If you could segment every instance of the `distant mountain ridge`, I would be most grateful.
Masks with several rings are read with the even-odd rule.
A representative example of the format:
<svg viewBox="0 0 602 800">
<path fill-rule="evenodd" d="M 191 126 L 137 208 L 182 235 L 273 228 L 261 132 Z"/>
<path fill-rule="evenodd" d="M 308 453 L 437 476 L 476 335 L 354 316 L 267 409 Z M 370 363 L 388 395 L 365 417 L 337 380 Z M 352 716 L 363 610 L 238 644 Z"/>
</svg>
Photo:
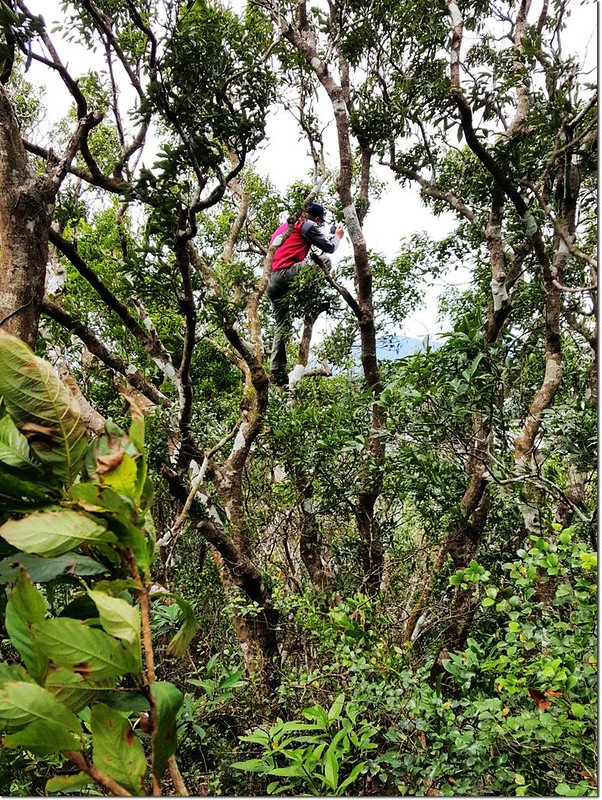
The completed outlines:
<svg viewBox="0 0 602 800">
<path fill-rule="evenodd" d="M 397 335 L 388 335 L 377 338 L 377 349 L 376 353 L 378 361 L 389 360 L 397 360 L 403 357 L 417 353 L 425 350 L 427 345 L 434 349 L 441 347 L 442 343 L 429 337 L 422 339 Z M 360 346 L 355 344 L 352 348 L 352 353 L 359 356 L 360 352 Z"/>
</svg>

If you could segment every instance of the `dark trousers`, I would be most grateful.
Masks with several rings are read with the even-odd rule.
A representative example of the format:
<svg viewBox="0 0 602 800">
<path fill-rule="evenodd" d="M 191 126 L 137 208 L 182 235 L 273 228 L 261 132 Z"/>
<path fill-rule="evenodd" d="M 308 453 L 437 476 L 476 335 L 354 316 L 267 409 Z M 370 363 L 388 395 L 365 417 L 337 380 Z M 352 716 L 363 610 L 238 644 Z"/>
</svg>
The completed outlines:
<svg viewBox="0 0 602 800">
<path fill-rule="evenodd" d="M 275 334 L 271 353 L 270 368 L 271 372 L 280 379 L 285 379 L 287 374 L 286 346 L 291 334 L 290 302 L 287 294 L 293 281 L 306 262 L 299 262 L 288 267 L 272 272 L 266 290 L 266 294 L 272 303 L 275 320 Z"/>
</svg>

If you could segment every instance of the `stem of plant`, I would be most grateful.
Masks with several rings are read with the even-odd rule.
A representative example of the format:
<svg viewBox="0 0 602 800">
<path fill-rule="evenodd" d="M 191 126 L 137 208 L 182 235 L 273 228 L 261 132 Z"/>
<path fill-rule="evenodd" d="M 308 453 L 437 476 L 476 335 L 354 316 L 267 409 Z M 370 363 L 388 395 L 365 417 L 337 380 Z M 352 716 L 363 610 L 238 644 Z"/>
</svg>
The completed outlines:
<svg viewBox="0 0 602 800">
<path fill-rule="evenodd" d="M 76 751 L 66 750 L 62 754 L 75 764 L 81 770 L 114 795 L 119 796 L 133 796 L 126 790 L 119 784 L 87 760 L 85 756 Z"/>
<path fill-rule="evenodd" d="M 145 661 L 147 688 L 155 681 L 154 653 L 152 643 L 150 616 L 150 600 L 147 586 L 143 583 L 134 553 L 130 548 L 126 554 L 127 560 L 131 575 L 142 587 L 137 594 L 140 605 L 141 619 L 142 639 Z M 161 784 L 152 770 L 154 762 L 154 742 L 158 726 L 156 706 L 150 689 L 147 693 L 149 703 L 149 714 L 151 746 L 151 773 L 152 791 L 153 796 L 161 796 Z"/>
</svg>

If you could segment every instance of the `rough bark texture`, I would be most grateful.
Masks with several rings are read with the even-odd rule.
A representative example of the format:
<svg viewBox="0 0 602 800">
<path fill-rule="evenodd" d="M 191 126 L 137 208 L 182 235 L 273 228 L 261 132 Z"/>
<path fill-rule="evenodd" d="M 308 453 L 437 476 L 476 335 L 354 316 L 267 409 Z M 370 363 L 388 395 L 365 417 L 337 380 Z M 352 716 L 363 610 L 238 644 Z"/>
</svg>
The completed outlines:
<svg viewBox="0 0 602 800">
<path fill-rule="evenodd" d="M 53 205 L 53 195 L 45 184 L 44 178 L 36 179 L 30 169 L 17 122 L 4 87 L 0 87 L 0 326 L 8 332 L 22 339 L 31 347 L 35 346 L 44 291 L 46 267 L 48 256 L 48 232 Z"/>
<path fill-rule="evenodd" d="M 322 540 L 320 528 L 317 517 L 317 511 L 313 499 L 314 492 L 311 480 L 299 474 L 295 474 L 294 477 L 297 488 L 302 498 L 299 508 L 301 516 L 301 523 L 299 541 L 300 556 L 313 586 L 320 593 L 327 592 L 332 577 L 322 556 Z"/>
</svg>

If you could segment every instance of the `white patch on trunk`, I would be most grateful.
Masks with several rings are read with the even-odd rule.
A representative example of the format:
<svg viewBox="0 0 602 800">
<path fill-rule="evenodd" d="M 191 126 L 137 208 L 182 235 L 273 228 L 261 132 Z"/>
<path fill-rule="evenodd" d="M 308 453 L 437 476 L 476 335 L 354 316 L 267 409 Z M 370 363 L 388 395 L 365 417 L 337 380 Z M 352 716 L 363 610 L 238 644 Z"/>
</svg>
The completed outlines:
<svg viewBox="0 0 602 800">
<path fill-rule="evenodd" d="M 276 465 L 274 472 L 274 478 L 275 482 L 281 482 L 286 479 L 287 475 L 285 468 L 281 465 Z"/>
<path fill-rule="evenodd" d="M 315 56 L 311 58 L 310 63 L 312 67 L 312 68 L 317 69 L 321 66 L 321 61 L 319 57 Z"/>
<path fill-rule="evenodd" d="M 129 364 L 126 369 L 126 375 L 132 375 L 136 374 L 137 371 L 135 366 L 131 364 Z"/>
<path fill-rule="evenodd" d="M 242 449 L 246 444 L 246 439 L 245 434 L 249 427 L 248 423 L 243 422 L 240 427 L 237 433 L 232 450 L 232 454 Z"/>
<path fill-rule="evenodd" d="M 31 220 L 26 223 L 26 227 L 28 231 L 33 232 L 35 229 L 35 221 L 33 220 Z"/>
<path fill-rule="evenodd" d="M 350 238 L 354 242 L 363 239 L 363 235 L 355 207 L 353 205 L 343 208 L 345 220 Z"/>
<path fill-rule="evenodd" d="M 449 10 L 453 25 L 455 27 L 459 25 L 463 25 L 463 19 L 458 6 L 455 2 L 449 2 L 448 5 Z"/>
<path fill-rule="evenodd" d="M 158 357 L 154 357 L 153 360 L 165 375 L 169 379 L 173 381 L 176 385 L 178 382 L 178 378 L 177 373 L 173 365 L 168 362 L 164 359 Z"/>
<path fill-rule="evenodd" d="M 332 100 L 332 106 L 335 114 L 342 113 L 346 112 L 346 104 L 342 98 L 336 98 Z"/>
<path fill-rule="evenodd" d="M 305 371 L 306 367 L 302 364 L 297 364 L 289 374 L 289 388 L 293 388 L 301 379 Z"/>
<path fill-rule="evenodd" d="M 535 234 L 538 228 L 536 220 L 530 212 L 526 212 L 522 219 L 525 225 L 526 232 L 529 237 Z"/>
<path fill-rule="evenodd" d="M 561 365 L 552 359 L 547 359 L 544 377 L 544 384 L 551 382 L 557 382 L 560 380 L 562 369 Z"/>
<path fill-rule="evenodd" d="M 303 502 L 302 506 L 304 511 L 309 514 L 316 513 L 317 509 L 317 505 L 312 498 L 306 498 Z"/>
<path fill-rule="evenodd" d="M 490 283 L 493 298 L 494 312 L 500 311 L 504 302 L 508 300 L 508 294 L 504 284 L 494 279 L 492 279 Z"/>
</svg>

